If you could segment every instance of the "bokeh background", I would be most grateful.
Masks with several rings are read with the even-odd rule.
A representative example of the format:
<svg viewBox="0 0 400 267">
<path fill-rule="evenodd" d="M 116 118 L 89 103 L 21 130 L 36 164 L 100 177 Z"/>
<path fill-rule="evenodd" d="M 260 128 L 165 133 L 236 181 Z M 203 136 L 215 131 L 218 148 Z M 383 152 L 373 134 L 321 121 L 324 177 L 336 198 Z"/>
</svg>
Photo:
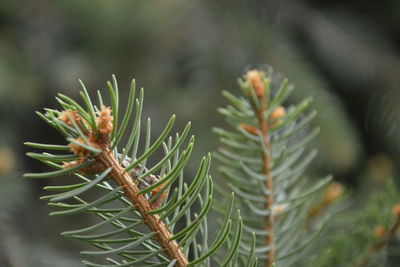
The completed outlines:
<svg viewBox="0 0 400 267">
<path fill-rule="evenodd" d="M 216 148 L 217 140 L 211 131 L 212 126 L 223 124 L 221 116 L 217 115 L 216 108 L 226 104 L 220 93 L 223 88 L 239 94 L 235 79 L 251 68 L 272 66 L 277 74 L 285 76 L 297 86 L 290 103 L 311 95 L 315 100 L 313 106 L 320 113 L 315 123 L 323 129 L 313 145 L 319 148 L 319 156 L 312 168 L 315 174 L 331 173 L 354 193 L 356 202 L 362 203 L 369 192 L 379 187 L 388 176 L 396 177 L 399 185 L 400 133 L 399 85 L 400 81 L 400 2 L 395 0 L 378 1 L 308 0 L 297 1 L 249 0 L 150 0 L 144 1 L 106 0 L 73 1 L 69 0 L 0 0 L 0 266 L 57 266 L 79 266 L 78 253 L 80 244 L 60 237 L 59 232 L 71 228 L 74 222 L 67 218 L 55 218 L 47 216 L 50 210 L 43 201 L 38 200 L 41 188 L 49 181 L 28 181 L 20 177 L 25 172 L 42 171 L 44 167 L 24 155 L 29 150 L 21 145 L 25 141 L 49 143 L 63 142 L 58 135 L 35 115 L 33 111 L 48 107 L 57 107 L 54 97 L 59 92 L 78 98 L 79 85 L 77 79 L 82 79 L 92 94 L 97 90 L 104 90 L 113 73 L 118 77 L 122 95 L 126 95 L 132 77 L 145 89 L 145 101 L 144 116 L 152 118 L 154 134 L 158 133 L 172 113 L 178 114 L 177 131 L 188 121 L 192 121 L 197 145 L 192 162 L 194 167 L 202 155 Z"/>
</svg>

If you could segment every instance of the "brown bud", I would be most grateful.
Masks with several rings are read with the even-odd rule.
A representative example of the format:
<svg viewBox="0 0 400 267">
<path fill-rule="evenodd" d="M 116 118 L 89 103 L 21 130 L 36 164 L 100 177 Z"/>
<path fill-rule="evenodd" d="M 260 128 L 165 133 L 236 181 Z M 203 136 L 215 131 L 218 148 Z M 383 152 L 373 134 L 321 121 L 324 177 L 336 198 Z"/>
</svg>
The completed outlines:
<svg viewBox="0 0 400 267">
<path fill-rule="evenodd" d="M 248 133 L 252 135 L 258 135 L 259 130 L 257 130 L 259 129 L 253 126 L 248 124 L 241 123 L 237 126 L 240 128 L 244 130 Z"/>
<path fill-rule="evenodd" d="M 79 126 L 80 120 L 81 122 L 81 117 L 77 111 L 73 110 L 65 110 L 63 111 L 62 111 L 58 118 L 61 121 L 65 123 L 70 126 L 72 126 L 73 125 L 71 121 L 72 118 Z"/>
<path fill-rule="evenodd" d="M 276 120 L 283 117 L 284 115 L 285 117 L 286 112 L 284 107 L 280 106 L 278 107 L 269 115 L 269 119 L 274 120 Z"/>
<path fill-rule="evenodd" d="M 386 233 L 386 229 L 381 225 L 377 225 L 373 230 L 373 233 L 375 237 L 380 238 L 384 237 Z"/>
<path fill-rule="evenodd" d="M 397 204 L 393 206 L 392 211 L 393 214 L 400 217 L 400 204 Z"/>
<path fill-rule="evenodd" d="M 90 151 L 89 151 L 81 146 L 80 146 L 77 144 L 71 142 L 68 146 L 69 146 L 71 152 L 75 154 L 76 155 L 85 157 L 89 155 L 90 153 Z M 79 137 L 75 139 L 76 142 L 84 144 L 84 140 L 80 137 Z"/>
<path fill-rule="evenodd" d="M 166 197 L 167 195 L 166 190 L 164 190 L 157 198 L 155 201 L 150 204 L 151 208 L 154 209 L 159 208 Z M 164 183 L 162 184 L 151 191 L 151 197 L 155 196 L 158 192 L 163 189 L 166 184 Z"/>
<path fill-rule="evenodd" d="M 99 133 L 104 134 L 110 134 L 113 128 L 113 126 L 112 122 L 113 118 L 111 115 L 111 110 L 110 108 L 102 105 L 100 111 L 97 112 L 98 117 L 96 119 L 99 131 Z"/>
<path fill-rule="evenodd" d="M 246 83 L 254 90 L 255 95 L 259 98 L 263 98 L 265 93 L 265 88 L 262 79 L 261 72 L 257 70 L 251 70 L 246 73 L 245 76 Z M 250 96 L 250 92 L 246 95 Z"/>
<path fill-rule="evenodd" d="M 344 190 L 343 186 L 339 183 L 338 182 L 334 182 L 330 184 L 326 190 L 323 199 L 323 203 L 326 204 L 330 204 L 336 200 L 343 194 Z"/>
</svg>

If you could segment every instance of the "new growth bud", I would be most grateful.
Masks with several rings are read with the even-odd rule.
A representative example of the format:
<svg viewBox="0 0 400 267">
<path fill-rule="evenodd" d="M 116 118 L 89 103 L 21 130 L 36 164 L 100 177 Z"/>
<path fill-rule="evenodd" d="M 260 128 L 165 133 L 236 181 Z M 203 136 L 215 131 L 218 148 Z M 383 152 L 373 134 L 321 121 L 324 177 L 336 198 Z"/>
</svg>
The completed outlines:
<svg viewBox="0 0 400 267">
<path fill-rule="evenodd" d="M 386 233 L 386 229 L 381 225 L 377 225 L 374 229 L 373 232 L 374 236 L 378 238 L 380 238 L 384 237 Z"/>
<path fill-rule="evenodd" d="M 343 186 L 339 183 L 338 182 L 334 182 L 330 184 L 326 190 L 323 199 L 323 203 L 326 204 L 330 204 L 339 198 L 343 194 L 344 190 Z"/>
<path fill-rule="evenodd" d="M 264 97 L 265 93 L 265 88 L 264 84 L 262 80 L 262 72 L 261 72 L 257 70 L 250 70 L 252 71 L 248 71 L 245 75 L 245 79 L 246 85 L 249 89 L 249 90 L 253 90 L 255 95 L 260 99 Z M 246 96 L 250 96 L 252 94 L 249 92 L 247 92 Z"/>
<path fill-rule="evenodd" d="M 286 112 L 284 107 L 280 106 L 278 107 L 269 115 L 269 119 L 272 120 L 276 120 L 282 118 L 284 115 L 285 117 Z"/>
<path fill-rule="evenodd" d="M 397 205 L 393 206 L 392 211 L 393 214 L 400 217 L 400 204 L 395 204 Z"/>
<path fill-rule="evenodd" d="M 71 121 L 71 117 L 78 126 L 81 121 L 81 117 L 77 111 L 73 110 L 65 110 L 63 111 L 62 111 L 58 118 L 61 121 L 65 123 L 70 126 L 73 126 L 73 124 Z"/>
<path fill-rule="evenodd" d="M 71 142 L 71 143 L 68 144 L 69 147 L 71 152 L 75 154 L 75 155 L 82 156 L 84 157 L 89 155 L 90 153 L 90 151 L 77 144 Z M 74 140 L 77 142 L 83 144 L 85 144 L 83 139 L 80 137 L 79 137 Z"/>
<path fill-rule="evenodd" d="M 78 156 L 83 157 L 75 161 L 65 162 L 63 165 L 64 168 L 69 168 L 85 162 L 89 157 L 92 152 L 84 147 L 89 146 L 98 149 L 103 149 L 107 148 L 109 144 L 110 134 L 113 128 L 111 110 L 109 107 L 102 106 L 100 110 L 97 114 L 96 122 L 99 133 L 97 137 L 92 128 L 87 129 L 89 124 L 82 125 L 84 121 L 78 111 L 68 110 L 63 111 L 58 118 L 61 121 L 71 126 L 77 125 L 81 130 L 85 129 L 87 131 L 82 131 L 84 135 L 78 137 L 68 144 L 71 152 Z M 90 166 L 79 170 L 82 173 L 98 173 L 104 170 L 104 165 L 100 162 L 96 162 Z"/>
<path fill-rule="evenodd" d="M 240 128 L 244 130 L 248 133 L 252 135 L 258 135 L 259 131 L 257 127 L 247 124 L 241 123 L 237 126 Z"/>
<path fill-rule="evenodd" d="M 94 142 L 100 145 L 100 147 L 107 147 L 109 143 L 110 139 L 110 135 L 113 129 L 113 123 L 112 125 L 113 117 L 110 112 L 112 112 L 110 108 L 105 106 L 101 106 L 101 110 L 97 112 L 96 124 L 97 123 L 99 135 Z"/>
<path fill-rule="evenodd" d="M 161 193 L 160 193 L 156 200 L 152 203 L 151 204 L 151 208 L 154 209 L 159 208 L 165 199 L 167 195 L 166 190 L 165 190 Z M 158 194 L 166 185 L 166 183 L 160 185 L 151 191 L 151 198 L 152 198 Z"/>
<path fill-rule="evenodd" d="M 101 106 L 101 110 L 97 112 L 98 117 L 96 119 L 98 126 L 99 132 L 102 134 L 110 134 L 113 128 L 113 126 L 112 122 L 113 118 L 111 115 L 111 110 L 110 108 L 105 106 Z"/>
</svg>

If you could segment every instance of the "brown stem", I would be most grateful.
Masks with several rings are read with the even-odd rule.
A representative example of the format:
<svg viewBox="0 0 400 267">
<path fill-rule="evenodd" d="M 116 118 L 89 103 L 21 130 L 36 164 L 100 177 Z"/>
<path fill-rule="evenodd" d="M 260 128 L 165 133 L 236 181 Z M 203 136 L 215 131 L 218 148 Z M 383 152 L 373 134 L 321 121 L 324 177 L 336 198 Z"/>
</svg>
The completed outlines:
<svg viewBox="0 0 400 267">
<path fill-rule="evenodd" d="M 166 226 L 160 219 L 159 215 L 155 214 L 148 214 L 147 212 L 151 210 L 150 202 L 142 195 L 138 194 L 139 189 L 128 174 L 126 173 L 124 169 L 115 158 L 109 149 L 106 149 L 97 156 L 98 161 L 102 163 L 106 168 L 112 167 L 111 176 L 119 186 L 123 187 L 125 194 L 135 207 L 136 209 L 141 215 L 145 224 L 149 227 L 151 231 L 156 233 L 156 238 L 170 259 L 177 259 L 175 266 L 180 267 L 188 266 L 188 261 L 181 249 L 175 240 L 170 240 L 173 235 Z"/>
<path fill-rule="evenodd" d="M 270 153 L 270 142 L 268 134 L 268 126 L 267 121 L 264 117 L 264 112 L 266 109 L 266 105 L 263 101 L 259 108 L 254 108 L 258 121 L 265 148 L 265 151 L 262 152 L 262 158 L 263 162 L 262 171 L 265 177 L 264 184 L 269 193 L 266 197 L 264 204 L 264 208 L 272 211 L 265 217 L 264 224 L 264 228 L 268 233 L 266 236 L 266 245 L 270 248 L 267 253 L 266 267 L 272 267 L 275 260 L 274 235 L 274 225 L 272 213 L 273 199 L 272 190 L 273 192 L 273 183 L 271 169 L 271 161 L 269 153 Z"/>
<path fill-rule="evenodd" d="M 360 267 L 367 266 L 367 265 L 376 253 L 377 253 L 388 244 L 391 239 L 393 238 L 400 226 L 400 216 L 397 216 L 397 218 L 395 222 L 391 227 L 387 233 L 384 239 L 374 244 L 367 252 L 354 266 L 355 267 Z"/>
</svg>

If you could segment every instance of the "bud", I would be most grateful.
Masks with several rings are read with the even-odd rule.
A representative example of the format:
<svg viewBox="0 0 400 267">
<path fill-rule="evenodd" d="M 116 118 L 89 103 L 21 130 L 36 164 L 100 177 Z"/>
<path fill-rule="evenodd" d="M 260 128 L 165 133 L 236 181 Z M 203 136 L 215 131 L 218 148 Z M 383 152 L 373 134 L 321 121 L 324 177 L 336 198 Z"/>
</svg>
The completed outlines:
<svg viewBox="0 0 400 267">
<path fill-rule="evenodd" d="M 77 144 L 71 142 L 71 143 L 68 144 L 69 147 L 71 152 L 78 156 L 82 156 L 85 157 L 89 155 L 90 153 L 90 151 Z M 82 137 L 79 137 L 75 139 L 76 142 L 84 144 L 84 139 L 83 141 Z"/>
<path fill-rule="evenodd" d="M 256 70 L 250 70 L 252 71 L 248 71 L 245 75 L 246 84 L 251 88 L 253 89 L 256 96 L 261 99 L 262 98 L 264 97 L 265 93 L 265 88 L 262 79 L 262 75 L 260 71 Z M 250 93 L 248 92 L 247 96 L 250 96 Z"/>
<path fill-rule="evenodd" d="M 269 119 L 272 120 L 276 120 L 282 118 L 284 115 L 285 117 L 286 112 L 284 107 L 280 106 L 278 107 L 269 115 Z"/>
<path fill-rule="evenodd" d="M 400 217 L 400 204 L 395 204 L 397 205 L 393 206 L 392 211 L 393 214 Z"/>
<path fill-rule="evenodd" d="M 247 124 L 241 123 L 237 126 L 240 128 L 244 130 L 248 133 L 252 135 L 258 135 L 259 129 L 254 126 Z"/>
<path fill-rule="evenodd" d="M 166 197 L 167 195 L 166 190 L 164 190 L 157 198 L 155 201 L 150 204 L 151 208 L 154 209 L 159 208 Z M 158 192 L 164 188 L 167 182 L 165 182 L 157 187 L 151 191 L 151 198 L 155 196 Z"/>
<path fill-rule="evenodd" d="M 375 237 L 380 238 L 384 237 L 386 233 L 386 229 L 381 225 L 377 225 L 373 230 L 373 233 Z"/>
<path fill-rule="evenodd" d="M 98 117 L 97 117 L 96 121 L 98 125 L 99 132 L 102 134 L 110 134 L 113 128 L 113 126 L 112 122 L 113 118 L 111 115 L 111 110 L 110 108 L 105 106 L 101 106 L 101 110 L 97 112 Z"/>
<path fill-rule="evenodd" d="M 79 122 L 81 121 L 81 117 L 77 111 L 73 110 L 65 110 L 63 111 L 62 111 L 58 118 L 61 121 L 65 123 L 70 126 L 73 126 L 73 124 L 71 121 L 72 118 L 79 126 Z"/>
<path fill-rule="evenodd" d="M 323 203 L 328 204 L 330 204 L 336 200 L 343 194 L 344 190 L 343 186 L 339 183 L 338 182 L 334 182 L 330 184 L 326 190 L 323 199 Z"/>
</svg>

